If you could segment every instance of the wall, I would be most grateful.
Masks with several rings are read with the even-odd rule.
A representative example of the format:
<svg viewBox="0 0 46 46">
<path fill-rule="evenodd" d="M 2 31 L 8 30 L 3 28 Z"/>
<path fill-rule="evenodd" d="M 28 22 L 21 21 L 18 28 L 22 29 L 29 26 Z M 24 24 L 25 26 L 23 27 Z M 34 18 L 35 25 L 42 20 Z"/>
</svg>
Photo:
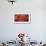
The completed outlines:
<svg viewBox="0 0 46 46">
<path fill-rule="evenodd" d="M 46 12 L 45 14 L 46 11 L 45 6 L 45 2 L 44 4 L 45 0 L 44 1 L 42 0 L 17 0 L 13 5 L 9 2 L 6 1 L 8 0 L 0 0 L 0 40 L 12 40 L 10 39 L 14 40 L 17 36 L 18 32 L 22 32 L 23 31 L 28 33 L 31 34 L 31 38 L 38 41 L 42 40 L 46 40 L 45 34 L 46 36 L 46 30 L 45 32 L 46 28 L 46 20 L 45 22 L 46 18 Z M 17 13 L 27 13 L 31 14 L 31 24 L 14 24 L 13 21 L 14 14 L 16 14 Z"/>
</svg>

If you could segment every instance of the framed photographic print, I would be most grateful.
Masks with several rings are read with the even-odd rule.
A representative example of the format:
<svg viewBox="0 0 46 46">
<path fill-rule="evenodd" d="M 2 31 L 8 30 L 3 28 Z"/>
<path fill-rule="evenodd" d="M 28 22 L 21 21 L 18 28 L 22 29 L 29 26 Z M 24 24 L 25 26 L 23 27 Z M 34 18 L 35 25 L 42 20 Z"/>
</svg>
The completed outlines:
<svg viewBox="0 0 46 46">
<path fill-rule="evenodd" d="M 31 15 L 29 14 L 15 14 L 14 17 L 14 23 L 19 24 L 30 24 L 31 22 Z"/>
</svg>

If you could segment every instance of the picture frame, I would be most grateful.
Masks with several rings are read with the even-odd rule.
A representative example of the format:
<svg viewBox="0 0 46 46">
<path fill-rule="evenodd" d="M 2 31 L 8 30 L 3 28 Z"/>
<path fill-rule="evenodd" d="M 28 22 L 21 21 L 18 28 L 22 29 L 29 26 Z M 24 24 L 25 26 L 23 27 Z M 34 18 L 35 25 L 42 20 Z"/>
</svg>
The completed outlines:
<svg viewBox="0 0 46 46">
<path fill-rule="evenodd" d="M 31 14 L 16 14 L 15 13 L 14 18 L 13 22 L 14 20 L 14 24 L 30 24 L 31 22 Z M 17 21 L 17 19 L 18 19 L 18 20 Z"/>
</svg>

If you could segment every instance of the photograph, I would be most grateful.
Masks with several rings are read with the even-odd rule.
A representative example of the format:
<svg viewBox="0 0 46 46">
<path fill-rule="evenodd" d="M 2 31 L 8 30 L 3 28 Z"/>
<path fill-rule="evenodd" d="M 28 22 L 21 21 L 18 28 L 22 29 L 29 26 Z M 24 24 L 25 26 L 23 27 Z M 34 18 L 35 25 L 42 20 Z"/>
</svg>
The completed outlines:
<svg viewBox="0 0 46 46">
<path fill-rule="evenodd" d="M 19 24 L 20 23 L 30 23 L 30 16 L 32 15 L 26 14 L 15 14 L 14 17 L 14 22 Z"/>
</svg>

